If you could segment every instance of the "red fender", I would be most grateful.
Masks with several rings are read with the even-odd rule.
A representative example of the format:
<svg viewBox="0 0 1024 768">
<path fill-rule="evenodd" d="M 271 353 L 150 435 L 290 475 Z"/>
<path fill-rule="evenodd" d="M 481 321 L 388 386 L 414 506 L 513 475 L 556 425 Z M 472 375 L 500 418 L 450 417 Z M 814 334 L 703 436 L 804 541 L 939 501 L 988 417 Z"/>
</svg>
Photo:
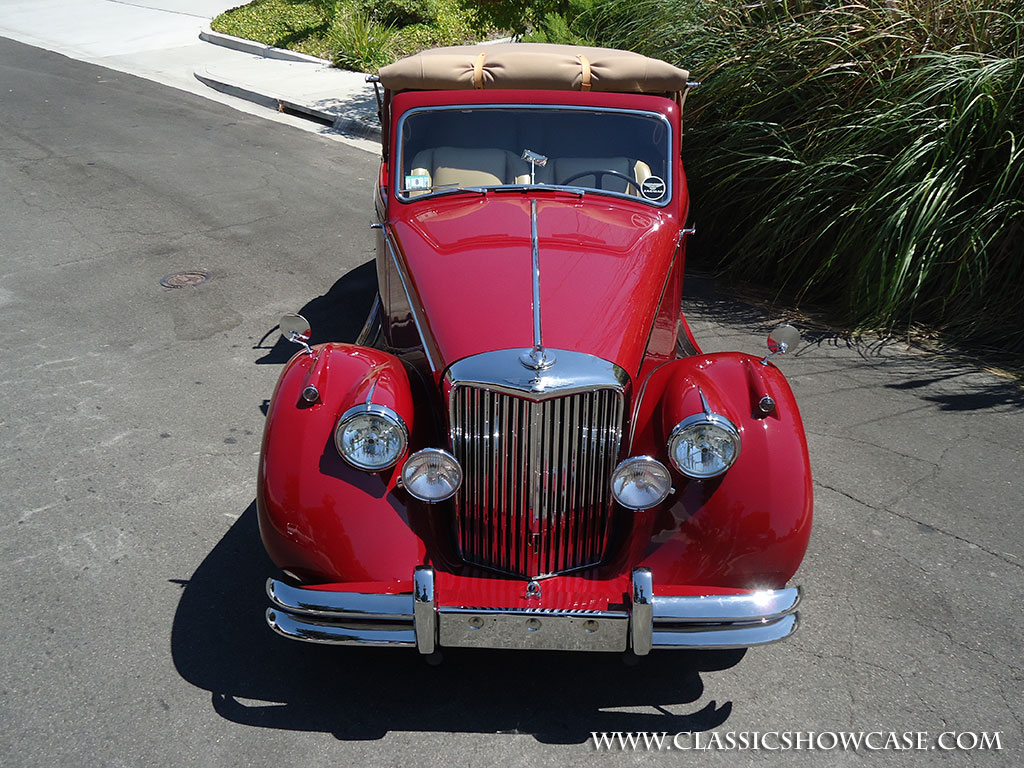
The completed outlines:
<svg viewBox="0 0 1024 768">
<path fill-rule="evenodd" d="M 410 446 L 416 445 L 420 429 L 415 423 L 414 399 L 408 373 L 399 358 L 372 348 L 333 343 L 312 348 L 314 354 L 297 354 L 282 371 L 267 416 L 259 465 L 257 504 L 260 533 L 267 551 L 277 566 L 304 582 L 319 583 L 410 580 L 415 566 L 426 562 L 423 536 L 429 536 L 430 524 L 422 504 L 415 503 L 396 486 L 404 455 L 395 467 L 374 475 L 350 466 L 340 457 L 333 438 L 338 418 L 352 406 L 366 402 L 372 391 L 372 403 L 388 406 L 402 417 L 410 433 Z M 316 386 L 320 397 L 311 404 L 301 394 L 307 386 Z"/>
<path fill-rule="evenodd" d="M 785 378 L 775 366 L 741 353 L 720 353 L 695 356 L 669 363 L 656 370 L 648 379 L 637 408 L 630 455 L 650 455 L 664 462 L 672 472 L 676 491 L 660 508 L 637 515 L 631 561 L 636 565 L 650 567 L 656 584 L 699 585 L 749 589 L 782 587 L 796 573 L 806 550 L 812 522 L 812 481 L 805 435 L 796 402 Z M 741 433 L 741 452 L 734 465 L 720 477 L 707 480 L 693 480 L 679 473 L 668 459 L 666 445 L 671 429 L 682 419 L 702 411 L 702 392 L 711 410 L 729 418 Z M 762 414 L 757 405 L 765 395 L 772 398 L 776 406 L 770 414 Z M 640 528 L 649 526 L 649 536 L 642 535 Z"/>
</svg>

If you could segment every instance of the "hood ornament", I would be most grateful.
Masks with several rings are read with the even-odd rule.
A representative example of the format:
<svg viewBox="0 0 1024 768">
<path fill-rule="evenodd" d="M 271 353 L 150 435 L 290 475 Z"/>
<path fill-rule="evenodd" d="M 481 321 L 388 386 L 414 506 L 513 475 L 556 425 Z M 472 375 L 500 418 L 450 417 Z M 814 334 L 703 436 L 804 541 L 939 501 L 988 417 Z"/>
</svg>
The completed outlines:
<svg viewBox="0 0 1024 768">
<path fill-rule="evenodd" d="M 534 344 L 532 349 L 520 356 L 520 361 L 525 367 L 538 371 L 548 369 L 556 363 L 556 357 L 545 350 L 542 342 L 541 323 L 540 288 L 539 243 L 537 224 L 537 200 L 531 199 L 531 206 L 532 278 L 533 288 L 533 306 Z"/>
</svg>

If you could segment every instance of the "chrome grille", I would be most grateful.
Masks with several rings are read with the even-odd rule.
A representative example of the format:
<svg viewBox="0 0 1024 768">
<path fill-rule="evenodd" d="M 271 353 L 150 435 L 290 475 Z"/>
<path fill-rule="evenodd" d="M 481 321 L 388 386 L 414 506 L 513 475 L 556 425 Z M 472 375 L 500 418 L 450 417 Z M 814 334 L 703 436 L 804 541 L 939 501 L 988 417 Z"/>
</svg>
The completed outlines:
<svg viewBox="0 0 1024 768">
<path fill-rule="evenodd" d="M 607 544 L 611 473 L 616 463 L 622 434 L 623 397 L 619 389 L 601 388 L 540 400 L 532 400 L 478 386 L 459 385 L 451 392 L 450 419 L 453 452 L 464 469 L 464 481 L 456 497 L 456 534 L 462 557 L 468 562 L 520 576 L 529 577 L 563 572 L 596 564 L 603 558 Z"/>
</svg>

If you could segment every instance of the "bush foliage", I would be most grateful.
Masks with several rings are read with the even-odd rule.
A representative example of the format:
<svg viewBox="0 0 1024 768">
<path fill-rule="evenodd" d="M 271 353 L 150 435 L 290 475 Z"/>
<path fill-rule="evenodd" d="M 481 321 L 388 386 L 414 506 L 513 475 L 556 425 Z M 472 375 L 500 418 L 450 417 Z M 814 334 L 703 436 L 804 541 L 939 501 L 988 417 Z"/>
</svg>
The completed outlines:
<svg viewBox="0 0 1024 768">
<path fill-rule="evenodd" d="M 922 326 L 1024 353 L 1024 0 L 863 0 L 857 4 L 819 0 L 717 0 L 638 0 L 628 3 L 597 0 L 590 9 L 563 19 L 571 38 L 636 50 L 690 68 L 704 84 L 687 102 L 684 154 L 701 230 L 698 253 L 730 276 L 762 283 L 788 297 L 836 307 L 848 325 L 902 332 Z"/>
</svg>

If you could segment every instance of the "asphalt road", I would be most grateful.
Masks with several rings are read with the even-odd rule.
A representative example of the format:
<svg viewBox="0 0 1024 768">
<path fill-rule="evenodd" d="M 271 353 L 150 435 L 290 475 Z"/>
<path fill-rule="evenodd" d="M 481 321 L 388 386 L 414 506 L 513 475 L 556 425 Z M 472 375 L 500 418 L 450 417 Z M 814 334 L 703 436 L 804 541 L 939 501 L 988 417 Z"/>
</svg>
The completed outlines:
<svg viewBox="0 0 1024 768">
<path fill-rule="evenodd" d="M 760 650 L 696 655 L 661 652 L 630 668 L 612 657 L 451 651 L 440 668 L 427 667 L 414 653 L 311 647 L 274 637 L 263 625 L 263 580 L 272 569 L 260 546 L 254 520 L 254 475 L 265 402 L 288 353 L 272 332 L 280 313 L 302 307 L 320 338 L 353 339 L 372 296 L 370 217 L 374 156 L 148 82 L 0 39 L 0 499 L 0 574 L 0 764 L 7 766 L 463 765 L 751 764 L 810 765 L 1020 765 L 1022 760 L 1022 466 L 1024 397 L 1001 377 L 890 345 L 850 345 L 822 333 L 782 362 L 802 406 L 816 477 L 816 522 L 808 557 L 796 580 L 807 588 L 803 627 L 792 641 Z M 594 731 L 928 731 L 930 746 L 942 731 L 1000 732 L 1002 751 L 601 752 L 587 741 Z M 705 280 L 694 280 L 686 298 L 697 335 L 707 349 L 759 350 L 772 319 L 765 311 L 718 295 Z M 186 270 L 208 271 L 210 280 L 194 288 L 164 289 L 161 277 Z"/>
</svg>

